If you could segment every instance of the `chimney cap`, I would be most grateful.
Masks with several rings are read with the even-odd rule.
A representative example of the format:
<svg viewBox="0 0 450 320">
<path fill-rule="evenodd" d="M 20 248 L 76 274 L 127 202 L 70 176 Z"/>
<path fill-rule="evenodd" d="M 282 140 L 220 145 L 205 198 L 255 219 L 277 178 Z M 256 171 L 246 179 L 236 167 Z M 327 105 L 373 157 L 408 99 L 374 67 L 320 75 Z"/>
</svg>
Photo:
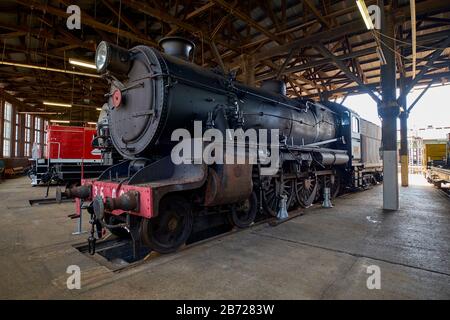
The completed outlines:
<svg viewBox="0 0 450 320">
<path fill-rule="evenodd" d="M 189 58 L 191 51 L 195 50 L 195 43 L 183 37 L 177 36 L 170 36 L 162 38 L 158 41 L 158 45 L 163 49 L 166 54 L 189 61 Z"/>
</svg>

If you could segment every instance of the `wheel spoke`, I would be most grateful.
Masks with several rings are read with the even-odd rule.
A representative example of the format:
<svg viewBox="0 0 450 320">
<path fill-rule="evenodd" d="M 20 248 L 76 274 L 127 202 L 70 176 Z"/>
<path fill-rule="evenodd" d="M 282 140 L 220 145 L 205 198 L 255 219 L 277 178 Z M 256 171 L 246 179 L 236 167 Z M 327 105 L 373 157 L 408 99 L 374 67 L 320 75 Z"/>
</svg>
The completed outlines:
<svg viewBox="0 0 450 320">
<path fill-rule="evenodd" d="M 309 177 L 297 179 L 295 185 L 296 189 L 295 192 L 297 200 L 302 207 L 309 207 L 313 203 L 316 198 L 317 191 L 318 187 L 318 181 L 317 177 L 313 171 Z"/>
</svg>

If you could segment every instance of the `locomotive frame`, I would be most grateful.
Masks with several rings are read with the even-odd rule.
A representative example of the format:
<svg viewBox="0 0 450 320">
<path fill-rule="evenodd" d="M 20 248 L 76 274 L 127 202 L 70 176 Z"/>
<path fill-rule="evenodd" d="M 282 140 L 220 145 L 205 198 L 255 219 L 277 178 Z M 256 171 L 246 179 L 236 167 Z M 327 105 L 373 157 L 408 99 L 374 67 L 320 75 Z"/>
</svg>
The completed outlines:
<svg viewBox="0 0 450 320">
<path fill-rule="evenodd" d="M 333 198 L 344 190 L 364 188 L 382 181 L 382 169 L 379 153 L 381 134 L 379 127 L 366 121 L 344 106 L 331 102 L 286 98 L 283 83 L 270 81 L 261 88 L 252 88 L 236 82 L 233 76 L 207 70 L 187 61 L 190 51 L 194 46 L 191 42 L 177 38 L 162 40 L 166 55 L 153 48 L 141 46 L 128 50 L 101 42 L 97 51 L 98 70 L 105 71 L 103 75 L 111 84 L 108 115 L 109 132 L 115 148 L 126 160 L 110 167 L 98 179 L 82 181 L 82 186 L 65 190 L 65 196 L 77 198 L 76 209 L 81 208 L 81 202 L 85 203 L 91 216 L 92 227 L 89 245 L 94 249 L 96 239 L 101 237 L 104 227 L 119 236 L 131 235 L 136 249 L 142 243 L 161 254 L 176 251 L 188 238 L 198 217 L 218 216 L 241 228 L 250 226 L 258 214 L 275 216 L 285 198 L 287 208 L 308 207 L 320 199 L 323 190 L 329 187 Z M 176 166 L 170 158 L 170 150 L 173 145 L 169 138 L 175 128 L 189 128 L 193 120 L 198 120 L 223 132 L 228 128 L 256 128 L 277 129 L 281 131 L 279 146 L 280 165 L 276 173 L 269 176 L 261 175 L 263 164 L 227 164 L 183 163 Z"/>
</svg>

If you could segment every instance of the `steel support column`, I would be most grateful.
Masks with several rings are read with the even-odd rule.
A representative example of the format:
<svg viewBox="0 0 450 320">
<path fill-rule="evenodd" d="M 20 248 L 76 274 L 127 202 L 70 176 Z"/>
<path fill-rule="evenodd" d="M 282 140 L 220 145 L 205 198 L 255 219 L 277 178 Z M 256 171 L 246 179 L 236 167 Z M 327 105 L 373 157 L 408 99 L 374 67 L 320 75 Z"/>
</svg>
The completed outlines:
<svg viewBox="0 0 450 320">
<path fill-rule="evenodd" d="M 382 118 L 382 133 L 383 155 L 383 209 L 388 210 L 398 210 L 399 206 L 398 167 L 397 140 L 397 118 L 399 114 L 399 108 L 396 97 L 396 67 L 394 50 L 395 50 L 394 16 L 391 7 L 385 5 L 392 4 L 385 0 L 380 2 L 382 14 L 382 33 L 388 36 L 384 40 L 382 47 L 386 60 L 386 64 L 381 66 L 382 101 L 378 108 L 378 112 Z"/>
</svg>

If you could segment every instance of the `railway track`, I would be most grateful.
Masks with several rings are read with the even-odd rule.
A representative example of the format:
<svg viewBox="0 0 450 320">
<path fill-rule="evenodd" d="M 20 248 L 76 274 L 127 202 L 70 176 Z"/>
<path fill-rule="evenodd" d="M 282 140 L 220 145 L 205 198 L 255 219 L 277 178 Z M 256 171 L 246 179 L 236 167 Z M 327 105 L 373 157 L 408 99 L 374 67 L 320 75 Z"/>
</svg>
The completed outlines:
<svg viewBox="0 0 450 320">
<path fill-rule="evenodd" d="M 174 253 L 166 254 L 160 254 L 146 247 L 142 247 L 137 257 L 133 257 L 133 248 L 131 239 L 121 239 L 111 234 L 96 243 L 96 253 L 93 255 L 89 254 L 89 249 L 88 244 L 84 242 L 73 245 L 77 250 L 116 273 L 136 267 L 145 263 L 154 262 L 160 258 L 173 256 L 194 248 L 194 247 L 250 229 L 255 228 L 266 223 L 270 226 L 274 227 L 305 214 L 305 209 L 299 208 L 291 211 L 288 218 L 283 220 L 278 220 L 274 217 L 260 216 L 259 219 L 248 228 L 243 228 L 233 227 L 228 224 L 222 224 L 212 228 L 195 232 L 191 236 L 187 241 L 186 244 Z M 358 191 L 345 192 L 338 197 L 344 198 Z M 309 208 L 320 206 L 319 201 Z"/>
<path fill-rule="evenodd" d="M 437 190 L 441 196 L 442 196 L 446 198 L 450 199 L 450 188 L 441 188 L 437 189 Z"/>
<path fill-rule="evenodd" d="M 74 247 L 82 253 L 90 257 L 100 264 L 112 271 L 118 273 L 143 264 L 152 262 L 163 256 L 169 256 L 159 254 L 145 247 L 141 248 L 137 258 L 133 258 L 133 251 L 131 239 L 120 239 L 110 234 L 103 240 L 96 243 L 96 252 L 93 256 L 89 254 L 88 245 L 84 243 L 75 244 Z M 253 224 L 248 228 L 243 229 L 224 225 L 223 226 L 214 228 L 205 234 L 201 235 L 194 233 L 185 245 L 176 252 L 168 255 L 172 255 L 189 250 L 197 246 L 247 230 L 251 229 L 266 223 L 271 226 L 276 226 L 302 215 L 304 210 L 295 210 L 289 213 L 289 217 L 285 220 L 279 221 L 274 217 L 267 218 L 263 218 Z"/>
</svg>

